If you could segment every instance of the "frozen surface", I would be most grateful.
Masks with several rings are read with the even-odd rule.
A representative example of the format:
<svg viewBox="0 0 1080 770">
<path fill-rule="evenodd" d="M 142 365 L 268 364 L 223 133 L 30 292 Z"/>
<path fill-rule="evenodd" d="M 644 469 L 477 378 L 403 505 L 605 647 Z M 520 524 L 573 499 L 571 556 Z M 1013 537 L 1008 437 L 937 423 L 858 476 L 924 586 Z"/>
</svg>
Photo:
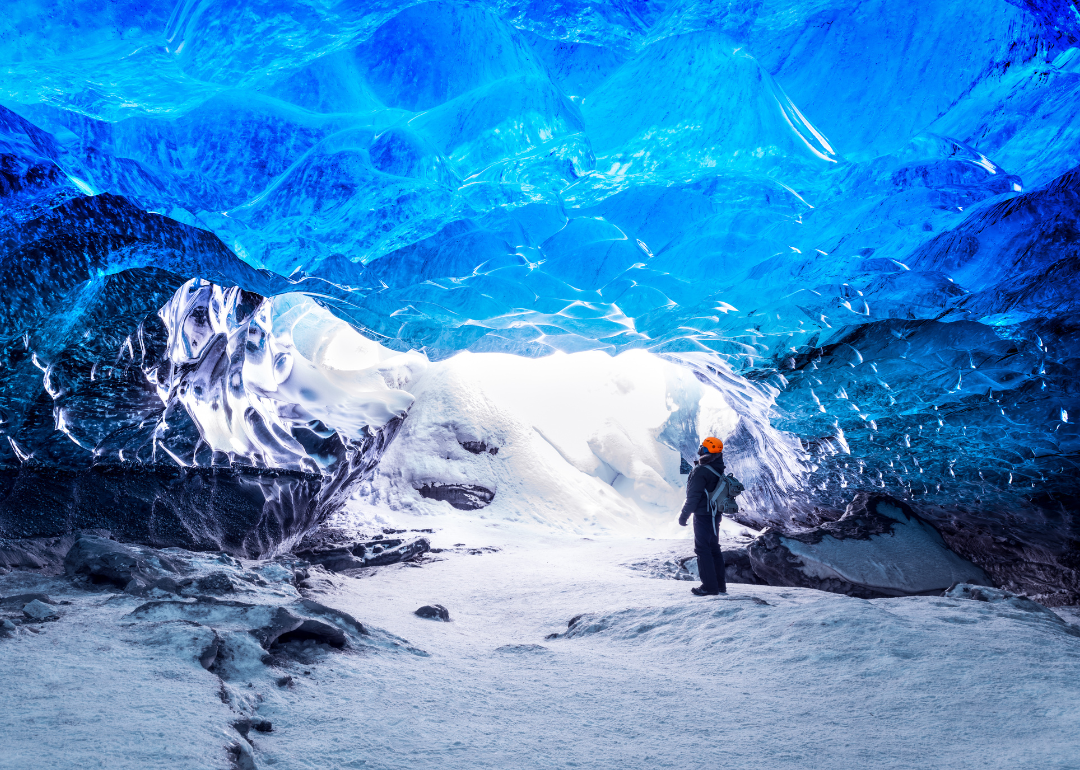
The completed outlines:
<svg viewBox="0 0 1080 770">
<path fill-rule="evenodd" d="M 421 566 L 397 565 L 359 579 L 335 577 L 310 596 L 406 639 L 428 656 L 374 649 L 362 654 L 327 651 L 305 663 L 293 661 L 269 669 L 256 661 L 233 671 L 226 685 L 199 665 L 186 642 L 127 614 L 144 600 L 83 592 L 55 580 L 14 573 L 0 578 L 0 595 L 42 590 L 73 604 L 59 607 L 60 619 L 1 641 L 0 728 L 6 736 L 2 767 L 228 767 L 226 745 L 241 739 L 230 725 L 241 718 L 271 721 L 272 733 L 250 731 L 256 768 L 436 767 L 591 767 L 605 768 L 691 767 L 718 762 L 734 768 L 851 768 L 1078 767 L 1080 637 L 1055 615 L 1032 604 L 926 597 L 867 601 L 809 590 L 733 585 L 725 598 L 692 598 L 686 582 L 650 578 L 624 564 L 671 549 L 670 541 L 582 540 L 449 515 L 433 536 L 436 547 L 468 542 L 476 554 L 453 548 Z M 291 601 L 268 566 L 259 570 L 270 586 L 247 585 L 239 599 L 275 605 Z M 416 618 L 414 609 L 432 602 L 448 607 L 451 623 Z M 428 518 L 400 516 L 399 526 L 429 523 Z M 275 684 L 284 674 L 294 677 L 291 687 Z"/>
</svg>

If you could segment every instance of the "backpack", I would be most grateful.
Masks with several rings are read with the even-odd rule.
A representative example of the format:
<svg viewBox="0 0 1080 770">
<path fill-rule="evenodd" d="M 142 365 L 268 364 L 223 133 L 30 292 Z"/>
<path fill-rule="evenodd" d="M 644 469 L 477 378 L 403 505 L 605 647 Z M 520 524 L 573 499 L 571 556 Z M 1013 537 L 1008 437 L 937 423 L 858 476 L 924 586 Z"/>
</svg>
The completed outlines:
<svg viewBox="0 0 1080 770">
<path fill-rule="evenodd" d="M 706 469 L 717 476 L 719 480 L 716 487 L 711 493 L 707 493 L 707 504 L 710 515 L 717 517 L 724 513 L 734 513 L 740 511 L 735 499 L 746 487 L 731 474 L 724 475 L 707 465 L 701 465 Z"/>
</svg>

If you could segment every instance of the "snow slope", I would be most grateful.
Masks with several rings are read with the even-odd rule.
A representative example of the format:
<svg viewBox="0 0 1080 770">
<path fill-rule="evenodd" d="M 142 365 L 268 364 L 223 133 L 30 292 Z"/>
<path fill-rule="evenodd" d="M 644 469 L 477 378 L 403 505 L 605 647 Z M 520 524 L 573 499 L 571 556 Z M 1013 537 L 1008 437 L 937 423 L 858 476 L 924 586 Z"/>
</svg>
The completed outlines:
<svg viewBox="0 0 1080 770">
<path fill-rule="evenodd" d="M 416 364 L 405 381 L 394 383 L 416 398 L 403 427 L 381 460 L 373 479 L 357 488 L 351 523 L 361 525 L 391 510 L 441 517 L 451 508 L 445 501 L 425 496 L 425 489 L 454 486 L 492 493 L 491 502 L 475 511 L 479 518 L 530 522 L 545 530 L 554 529 L 581 535 L 615 533 L 662 537 L 680 536 L 671 512 L 682 506 L 686 477 L 680 474 L 680 458 L 692 458 L 702 437 L 714 434 L 726 442 L 729 467 L 748 486 L 739 503 L 747 511 L 769 510 L 776 496 L 795 486 L 801 470 L 801 449 L 792 439 L 769 426 L 770 396 L 766 390 L 732 377 L 724 366 L 681 365 L 646 351 L 630 351 L 613 357 L 595 350 L 533 359 L 498 353 L 463 353 L 425 366 L 421 356 L 400 357 Z"/>
<path fill-rule="evenodd" d="M 464 542 L 477 548 L 445 550 L 436 562 L 380 568 L 359 579 L 338 576 L 322 581 L 312 597 L 407 639 L 427 657 L 375 649 L 326 653 L 312 663 L 248 669 L 229 684 L 232 706 L 222 704 L 217 679 L 175 650 L 149 646 L 124 624 L 119 606 L 140 601 L 76 592 L 56 580 L 15 573 L 0 578 L 0 595 L 29 590 L 35 580 L 75 601 L 41 632 L 0 641 L 0 734 L 5 736 L 0 768 L 227 767 L 226 745 L 242 698 L 257 709 L 251 717 L 272 721 L 273 732 L 251 734 L 257 768 L 664 768 L 960 768 L 1080 768 L 1080 632 L 1048 611 L 1026 611 L 1010 604 L 927 597 L 867 601 L 810 590 L 733 585 L 728 597 L 692 598 L 685 582 L 650 578 L 625 564 L 672 549 L 671 541 L 590 540 L 563 535 L 540 537 L 518 525 L 486 523 L 452 514 L 432 537 L 441 548 Z M 447 606 L 451 623 L 420 619 L 412 611 L 429 602 Z M 291 688 L 275 684 L 286 673 L 295 679 Z M 402 526 L 431 519 L 401 517 Z"/>
</svg>

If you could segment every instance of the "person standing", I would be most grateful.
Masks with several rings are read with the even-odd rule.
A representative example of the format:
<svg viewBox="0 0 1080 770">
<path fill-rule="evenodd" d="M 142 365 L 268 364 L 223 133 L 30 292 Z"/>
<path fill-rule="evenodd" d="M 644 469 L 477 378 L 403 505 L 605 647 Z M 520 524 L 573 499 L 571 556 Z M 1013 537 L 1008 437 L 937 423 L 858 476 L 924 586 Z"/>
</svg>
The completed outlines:
<svg viewBox="0 0 1080 770">
<path fill-rule="evenodd" d="M 695 464 L 688 478 L 686 499 L 679 520 L 680 526 L 687 526 L 689 518 L 693 516 L 695 549 L 701 585 L 690 590 L 698 597 L 726 593 L 726 568 L 718 537 L 720 517 L 711 515 L 707 498 L 716 488 L 725 472 L 722 441 L 714 437 L 708 437 L 702 441 Z"/>
</svg>

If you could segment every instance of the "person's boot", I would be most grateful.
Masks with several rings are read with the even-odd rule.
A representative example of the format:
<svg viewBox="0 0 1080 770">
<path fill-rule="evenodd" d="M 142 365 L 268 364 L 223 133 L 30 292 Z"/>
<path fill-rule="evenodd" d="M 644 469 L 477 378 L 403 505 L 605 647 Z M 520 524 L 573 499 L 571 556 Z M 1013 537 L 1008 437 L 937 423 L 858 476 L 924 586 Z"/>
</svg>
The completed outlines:
<svg viewBox="0 0 1080 770">
<path fill-rule="evenodd" d="M 708 592 L 701 586 L 691 588 L 691 593 L 697 596 L 706 596 L 717 595 L 717 592 Z"/>
</svg>

